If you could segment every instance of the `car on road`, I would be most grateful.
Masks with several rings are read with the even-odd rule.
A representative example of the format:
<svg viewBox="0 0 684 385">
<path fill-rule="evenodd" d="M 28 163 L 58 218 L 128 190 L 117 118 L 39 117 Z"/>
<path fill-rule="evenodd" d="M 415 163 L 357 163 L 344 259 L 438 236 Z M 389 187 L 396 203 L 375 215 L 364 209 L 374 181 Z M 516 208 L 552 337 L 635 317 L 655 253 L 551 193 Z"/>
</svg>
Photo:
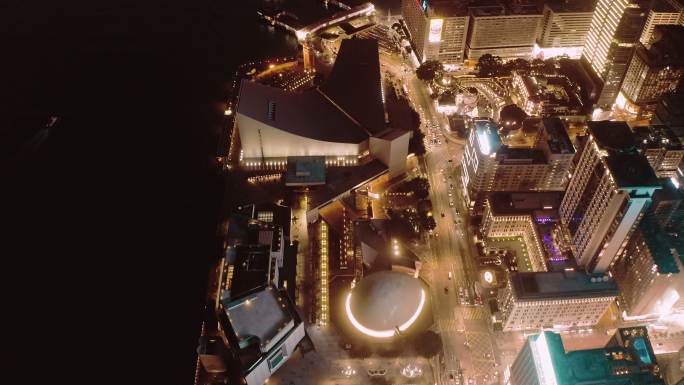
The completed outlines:
<svg viewBox="0 0 684 385">
<path fill-rule="evenodd" d="M 454 205 L 453 201 L 450 201 L 449 204 L 452 208 Z"/>
<path fill-rule="evenodd" d="M 450 270 L 448 273 L 448 279 L 451 280 L 452 278 L 452 273 Z"/>
<path fill-rule="evenodd" d="M 443 219 L 445 216 L 445 215 L 442 211 L 441 216 Z"/>
</svg>

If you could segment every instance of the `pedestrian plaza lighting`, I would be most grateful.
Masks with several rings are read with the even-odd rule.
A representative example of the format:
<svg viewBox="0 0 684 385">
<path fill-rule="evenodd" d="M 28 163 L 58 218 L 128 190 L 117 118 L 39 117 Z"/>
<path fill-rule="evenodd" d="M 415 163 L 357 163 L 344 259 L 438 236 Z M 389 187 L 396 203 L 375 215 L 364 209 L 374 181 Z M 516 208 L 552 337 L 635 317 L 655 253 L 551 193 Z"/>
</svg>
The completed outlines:
<svg viewBox="0 0 684 385">
<path fill-rule="evenodd" d="M 402 367 L 401 374 L 404 376 L 408 378 L 414 378 L 418 377 L 422 375 L 422 369 L 416 365 L 415 364 L 411 364 L 409 363 L 408 365 L 403 368 Z"/>
</svg>

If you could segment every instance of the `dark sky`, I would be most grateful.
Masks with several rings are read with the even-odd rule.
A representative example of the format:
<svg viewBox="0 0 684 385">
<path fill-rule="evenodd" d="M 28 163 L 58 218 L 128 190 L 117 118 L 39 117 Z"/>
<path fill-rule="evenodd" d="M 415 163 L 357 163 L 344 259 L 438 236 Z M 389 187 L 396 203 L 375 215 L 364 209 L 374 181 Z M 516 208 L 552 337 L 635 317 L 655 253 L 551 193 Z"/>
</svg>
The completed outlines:
<svg viewBox="0 0 684 385">
<path fill-rule="evenodd" d="M 278 46 L 277 54 L 293 49 L 281 43 L 287 39 L 266 33 L 254 21 L 254 3 L 230 0 L 80 1 L 45 1 L 41 4 L 22 1 L 5 2 L 0 11 L 0 63 L 0 198 L 3 316 L 2 338 L 4 373 L 19 376 L 22 383 L 192 384 L 194 353 L 209 263 L 217 254 L 215 227 L 223 188 L 210 165 L 222 121 L 222 102 L 234 65 L 252 55 L 263 56 L 265 47 Z M 49 130 L 41 129 L 52 115 L 60 116 L 60 122 Z"/>
</svg>

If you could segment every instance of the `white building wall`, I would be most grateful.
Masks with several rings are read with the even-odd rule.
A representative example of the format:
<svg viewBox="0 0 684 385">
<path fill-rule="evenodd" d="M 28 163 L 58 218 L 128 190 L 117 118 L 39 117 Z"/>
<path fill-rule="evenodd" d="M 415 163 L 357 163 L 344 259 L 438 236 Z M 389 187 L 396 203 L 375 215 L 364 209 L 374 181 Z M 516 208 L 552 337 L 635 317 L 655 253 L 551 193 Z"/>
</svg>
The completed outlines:
<svg viewBox="0 0 684 385">
<path fill-rule="evenodd" d="M 237 113 L 237 122 L 244 159 L 281 158 L 292 156 L 356 156 L 362 153 L 368 146 L 367 140 L 361 143 L 340 143 L 321 141 L 300 136 L 280 130 L 239 113 Z M 324 125 L 325 121 L 320 123 Z"/>
<path fill-rule="evenodd" d="M 616 297 L 598 297 L 596 298 L 587 298 L 529 301 L 519 301 L 515 299 L 511 302 L 512 308 L 503 322 L 503 331 L 516 331 L 528 329 L 536 329 L 544 327 L 564 328 L 577 327 L 590 327 L 596 324 Z"/>
</svg>

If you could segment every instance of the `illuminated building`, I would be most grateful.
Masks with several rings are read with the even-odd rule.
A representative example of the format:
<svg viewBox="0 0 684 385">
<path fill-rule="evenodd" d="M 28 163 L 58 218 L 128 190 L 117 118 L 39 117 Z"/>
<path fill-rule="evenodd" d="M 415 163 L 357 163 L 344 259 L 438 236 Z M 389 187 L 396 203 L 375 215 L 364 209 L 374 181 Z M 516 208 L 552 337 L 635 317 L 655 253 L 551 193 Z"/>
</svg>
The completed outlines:
<svg viewBox="0 0 684 385">
<path fill-rule="evenodd" d="M 541 27 L 542 15 L 534 5 L 514 5 L 509 8 L 500 5 L 469 7 L 471 20 L 469 27 L 466 51 L 466 58 L 476 61 L 484 54 L 489 54 L 508 59 L 513 58 L 529 58 L 532 54 L 536 39 Z"/>
<path fill-rule="evenodd" d="M 503 143 L 497 131 L 497 127 L 492 121 L 483 119 L 474 121 L 474 127 L 468 135 L 462 162 L 463 170 L 462 180 L 464 188 L 464 195 L 468 201 L 471 209 L 482 204 L 485 193 L 497 191 L 563 191 L 567 184 L 569 172 L 575 151 L 568 137 L 562 122 L 557 118 L 540 119 L 536 139 L 529 147 L 514 147 Z"/>
<path fill-rule="evenodd" d="M 519 95 L 523 110 L 528 114 L 534 116 L 576 116 L 581 114 L 583 106 L 580 97 L 566 76 L 560 75 L 533 75 L 517 71 L 513 71 L 512 81 L 515 92 Z"/>
<path fill-rule="evenodd" d="M 410 134 L 407 130 L 393 129 L 386 124 L 382 95 L 377 41 L 369 39 L 344 39 L 334 66 L 329 76 L 321 87 L 300 92 L 290 92 L 247 80 L 242 81 L 236 115 L 236 121 L 242 153 L 241 166 L 248 169 L 258 169 L 278 167 L 284 168 L 288 157 L 305 156 L 326 156 L 326 164 L 352 166 L 374 159 L 378 160 L 386 166 L 390 175 L 395 176 L 404 172 Z"/>
<path fill-rule="evenodd" d="M 684 25 L 684 4 L 679 0 L 655 0 L 652 4 L 647 17 L 643 31 L 639 40 L 644 46 L 649 47 L 652 41 L 653 33 L 656 26 L 661 25 Z"/>
<path fill-rule="evenodd" d="M 642 116 L 650 116 L 657 106 L 658 100 L 662 95 L 670 91 L 674 91 L 684 75 L 684 53 L 682 49 L 682 41 L 684 41 L 684 26 L 661 26 L 655 27 L 649 49 L 639 43 L 628 67 L 618 100 L 617 105 L 633 113 L 637 113 Z"/>
<path fill-rule="evenodd" d="M 352 241 L 354 253 L 358 266 L 355 282 L 349 292 L 349 285 L 344 294 L 344 309 L 347 320 L 356 331 L 366 336 L 386 340 L 401 334 L 413 332 L 427 325 L 418 321 L 427 311 L 427 288 L 420 278 L 418 278 L 421 264 L 418 257 L 397 237 L 392 234 L 387 220 L 375 219 L 359 219 L 353 221 Z"/>
<path fill-rule="evenodd" d="M 625 122 L 600 121 L 589 123 L 589 139 L 585 145 L 561 205 L 560 214 L 563 225 L 567 227 L 577 263 L 590 272 L 606 272 L 617 256 L 621 254 L 636 226 L 651 202 L 652 195 L 660 186 L 653 170 L 645 157 L 637 152 L 637 144 L 633 134 Z"/>
<path fill-rule="evenodd" d="M 572 2 L 553 1 L 544 4 L 542 24 L 541 31 L 536 43 L 534 50 L 534 55 L 544 58 L 566 55 L 573 59 L 579 59 L 582 51 L 591 22 L 593 14 L 593 3 L 587 2 Z"/>
<path fill-rule="evenodd" d="M 615 282 L 606 275 L 594 275 L 582 272 L 568 270 L 557 272 L 538 272 L 516 273 L 510 274 L 505 290 L 500 291 L 499 298 L 500 315 L 503 331 L 513 331 L 546 328 L 565 329 L 575 327 L 590 327 L 596 324 L 609 306 L 620 293 Z"/>
<path fill-rule="evenodd" d="M 355 330 L 365 336 L 380 339 L 390 339 L 401 334 L 412 332 L 417 325 L 417 321 L 426 309 L 427 300 L 426 285 L 418 278 L 398 271 L 382 271 L 368 275 L 352 288 L 345 300 L 345 314 Z"/>
<path fill-rule="evenodd" d="M 640 153 L 644 155 L 655 172 L 657 178 L 667 178 L 678 177 L 678 168 L 684 158 L 684 147 L 678 138 L 669 127 L 662 125 L 650 125 L 646 126 L 635 127 L 634 131 Z"/>
<path fill-rule="evenodd" d="M 582 60 L 598 79 L 602 86 L 596 102 L 598 106 L 612 106 L 616 99 L 635 46 L 641 34 L 645 20 L 646 5 L 633 0 L 599 0 L 596 6 L 582 54 Z"/>
<path fill-rule="evenodd" d="M 469 21 L 467 9 L 460 3 L 449 0 L 402 0 L 402 15 L 409 31 L 415 48 L 417 57 L 422 61 L 431 60 L 437 60 L 445 64 L 458 64 L 464 61 L 464 52 Z"/>
<path fill-rule="evenodd" d="M 500 192 L 489 194 L 485 201 L 485 207 L 482 221 L 481 232 L 484 237 L 492 238 L 521 237 L 529 253 L 530 267 L 530 271 L 547 271 L 544 257 L 544 253 L 535 222 L 537 217 L 551 216 L 553 211 L 558 209 L 561 198 L 561 193 L 538 192 L 522 193 L 510 193 Z"/>
<path fill-rule="evenodd" d="M 507 373 L 505 380 L 506 385 L 577 385 L 582 384 L 605 385 L 665 385 L 660 377 L 658 363 L 645 327 L 635 327 L 633 328 L 620 328 L 604 348 L 566 351 L 560 334 L 547 331 L 529 337 Z"/>
</svg>

